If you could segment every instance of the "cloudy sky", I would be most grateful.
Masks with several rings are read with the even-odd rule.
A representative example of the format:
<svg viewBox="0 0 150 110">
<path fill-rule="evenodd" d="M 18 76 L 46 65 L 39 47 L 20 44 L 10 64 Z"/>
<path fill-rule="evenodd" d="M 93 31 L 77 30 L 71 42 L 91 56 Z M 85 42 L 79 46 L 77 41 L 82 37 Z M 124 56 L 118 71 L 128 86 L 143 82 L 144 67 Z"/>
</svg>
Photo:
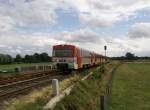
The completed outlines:
<svg viewBox="0 0 150 110">
<path fill-rule="evenodd" d="M 140 56 L 150 56 L 150 0 L 0 0 L 0 53 L 7 53 L 13 55 L 15 55 L 19 53 L 23 55 L 26 54 L 31 54 L 35 52 L 41 53 L 42 52 L 48 52 L 51 56 L 52 45 L 59 44 L 73 44 L 83 48 L 103 54 L 104 53 L 103 48 L 104 44 L 108 46 L 108 56 L 119 56 L 123 55 L 128 51 L 132 52 Z"/>
</svg>

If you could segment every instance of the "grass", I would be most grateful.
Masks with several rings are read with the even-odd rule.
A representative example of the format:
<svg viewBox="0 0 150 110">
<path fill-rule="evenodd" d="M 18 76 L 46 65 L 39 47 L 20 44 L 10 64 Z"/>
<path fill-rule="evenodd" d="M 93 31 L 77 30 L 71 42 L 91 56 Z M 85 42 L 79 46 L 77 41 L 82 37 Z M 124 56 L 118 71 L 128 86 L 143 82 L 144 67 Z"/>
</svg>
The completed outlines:
<svg viewBox="0 0 150 110">
<path fill-rule="evenodd" d="M 146 63 L 142 62 L 144 63 L 126 63 L 119 67 L 116 72 L 114 79 L 113 85 L 112 94 L 110 105 L 110 110 L 150 110 L 150 63 Z"/>
<path fill-rule="evenodd" d="M 0 65 L 0 70 L 8 70 L 13 69 L 18 66 L 22 66 L 25 67 L 29 66 L 42 65 L 48 65 L 52 63 L 50 62 L 46 63 L 26 63 L 16 64 L 12 64 Z"/>
<path fill-rule="evenodd" d="M 6 73 L 0 72 L 0 76 L 4 77 L 13 76 L 11 75 L 16 75 L 19 73 L 15 73 L 14 70 L 16 67 L 20 66 L 21 67 L 25 67 L 39 65 L 39 66 L 42 65 L 49 65 L 53 63 L 49 62 L 47 63 L 28 63 L 16 64 L 12 64 L 0 65 L 0 71 L 8 71 Z"/>
<path fill-rule="evenodd" d="M 111 72 L 109 71 L 112 70 L 115 66 L 115 64 L 108 64 L 106 67 L 106 73 L 102 74 L 98 69 L 94 70 L 94 74 L 89 78 L 87 80 L 81 81 L 75 86 L 70 94 L 71 95 L 66 96 L 62 101 L 57 104 L 54 110 L 99 110 L 100 108 L 100 97 L 102 93 L 103 95 L 103 90 L 105 87 Z"/>
<path fill-rule="evenodd" d="M 96 97 L 100 95 L 99 88 L 99 84 L 95 84 L 97 83 L 97 81 L 93 81 L 93 82 L 89 80 L 90 81 L 82 81 L 78 84 L 76 86 L 73 90 L 70 95 L 65 97 L 61 102 L 57 104 L 56 108 L 53 110 L 98 110 L 97 102 L 99 102 L 99 98 L 98 97 Z"/>
</svg>

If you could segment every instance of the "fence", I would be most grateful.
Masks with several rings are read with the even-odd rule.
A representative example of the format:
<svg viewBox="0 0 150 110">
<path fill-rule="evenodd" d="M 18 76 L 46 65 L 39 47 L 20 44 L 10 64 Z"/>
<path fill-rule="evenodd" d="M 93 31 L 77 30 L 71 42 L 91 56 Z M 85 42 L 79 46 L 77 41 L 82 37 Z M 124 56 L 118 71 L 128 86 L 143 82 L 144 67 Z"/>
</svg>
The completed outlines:
<svg viewBox="0 0 150 110">
<path fill-rule="evenodd" d="M 40 71 L 44 71 L 53 70 L 56 68 L 54 66 L 50 65 L 42 65 L 44 66 L 40 65 L 37 65 L 33 66 L 21 67 L 19 66 L 15 68 L 15 72 L 23 72 L 21 73 L 26 72 Z"/>
<path fill-rule="evenodd" d="M 112 70 L 110 78 L 106 86 L 106 89 L 104 94 L 100 96 L 100 110 L 108 110 L 109 108 L 109 103 L 111 99 L 110 100 L 112 91 L 112 85 L 113 79 L 115 72 L 119 65 L 117 66 Z"/>
</svg>

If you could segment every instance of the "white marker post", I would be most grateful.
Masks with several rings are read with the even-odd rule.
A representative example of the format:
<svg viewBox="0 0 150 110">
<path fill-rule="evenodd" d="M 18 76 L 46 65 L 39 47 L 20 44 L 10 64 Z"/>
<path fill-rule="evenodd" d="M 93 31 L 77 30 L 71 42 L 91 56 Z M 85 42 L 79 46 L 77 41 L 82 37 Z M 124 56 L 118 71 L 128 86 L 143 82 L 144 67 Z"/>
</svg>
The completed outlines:
<svg viewBox="0 0 150 110">
<path fill-rule="evenodd" d="M 54 96 L 58 96 L 59 94 L 59 86 L 58 79 L 52 79 L 52 86 L 53 94 Z"/>
</svg>

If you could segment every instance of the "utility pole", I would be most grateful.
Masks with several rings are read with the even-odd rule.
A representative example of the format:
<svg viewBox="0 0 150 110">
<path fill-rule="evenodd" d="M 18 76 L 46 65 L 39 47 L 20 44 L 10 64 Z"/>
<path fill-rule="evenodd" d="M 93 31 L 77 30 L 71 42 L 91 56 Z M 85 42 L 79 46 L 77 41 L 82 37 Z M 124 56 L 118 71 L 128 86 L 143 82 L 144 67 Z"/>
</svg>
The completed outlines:
<svg viewBox="0 0 150 110">
<path fill-rule="evenodd" d="M 106 60 L 106 54 L 107 46 L 105 44 L 104 48 L 105 52 L 105 62 Z"/>
</svg>

